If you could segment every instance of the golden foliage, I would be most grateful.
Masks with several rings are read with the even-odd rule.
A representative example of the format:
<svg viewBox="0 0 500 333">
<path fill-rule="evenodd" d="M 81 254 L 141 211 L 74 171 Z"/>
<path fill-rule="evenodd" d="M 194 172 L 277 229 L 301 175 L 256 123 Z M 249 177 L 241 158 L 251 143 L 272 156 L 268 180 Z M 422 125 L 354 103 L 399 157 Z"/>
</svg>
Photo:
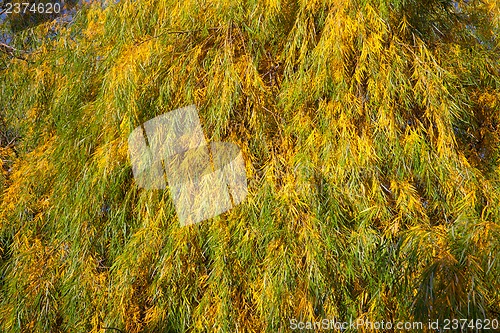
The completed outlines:
<svg viewBox="0 0 500 333">
<path fill-rule="evenodd" d="M 2 269 L 0 304 L 0 330 L 7 332 L 105 332 L 107 327 L 129 332 L 235 332 L 290 331 L 289 320 L 360 319 L 391 321 L 494 317 L 500 310 L 500 241 L 500 168 L 498 40 L 492 37 L 499 32 L 498 2 L 461 2 L 455 7 L 440 7 L 442 2 L 426 1 L 427 8 L 416 1 L 305 1 L 269 0 L 257 2 L 145 0 L 90 5 L 83 8 L 70 25 L 58 28 L 55 38 L 46 38 L 48 24 L 30 32 L 42 41 L 26 62 L 12 59 L 0 73 L 0 104 L 9 129 L 20 135 L 14 146 L 0 147 L 0 262 Z M 194 102 L 210 140 L 233 141 L 241 147 L 247 166 L 249 193 L 246 201 L 228 213 L 196 225 L 179 228 L 169 191 L 136 189 L 128 160 L 127 139 L 133 129 L 157 115 Z"/>
</svg>

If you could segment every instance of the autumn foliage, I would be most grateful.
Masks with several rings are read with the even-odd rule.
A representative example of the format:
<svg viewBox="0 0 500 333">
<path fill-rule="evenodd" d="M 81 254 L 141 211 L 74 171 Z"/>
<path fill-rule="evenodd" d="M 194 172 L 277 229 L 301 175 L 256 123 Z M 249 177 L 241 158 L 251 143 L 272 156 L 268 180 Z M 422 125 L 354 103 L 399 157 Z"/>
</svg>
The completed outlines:
<svg viewBox="0 0 500 333">
<path fill-rule="evenodd" d="M 127 0 L 85 5 L 71 21 L 51 21 L 14 34 L 9 43 L 22 57 L 0 52 L 0 331 L 5 332 L 126 332 L 289 332 L 291 319 L 315 321 L 325 318 L 397 321 L 498 318 L 500 313 L 500 10 L 498 1 L 399 0 L 251 1 L 208 0 L 204 1 Z M 190 226 L 180 227 L 169 191 L 139 189 L 133 180 L 126 139 L 134 128 L 157 115 L 195 103 L 209 141 L 231 141 L 241 147 L 246 164 L 249 194 L 242 204 L 221 216 Z"/>
</svg>

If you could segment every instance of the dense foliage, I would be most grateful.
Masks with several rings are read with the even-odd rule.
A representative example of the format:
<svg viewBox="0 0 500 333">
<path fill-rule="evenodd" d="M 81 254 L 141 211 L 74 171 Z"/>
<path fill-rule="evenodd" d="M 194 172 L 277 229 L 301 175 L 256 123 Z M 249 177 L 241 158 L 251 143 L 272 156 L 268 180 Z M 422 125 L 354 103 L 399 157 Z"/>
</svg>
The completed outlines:
<svg viewBox="0 0 500 333">
<path fill-rule="evenodd" d="M 129 0 L 87 5 L 70 22 L 50 21 L 14 34 L 8 43 L 16 52 L 0 52 L 0 266 L 0 332 L 104 332 L 106 327 L 129 332 L 288 332 L 290 318 L 306 321 L 327 318 L 395 321 L 455 318 L 498 318 L 500 314 L 500 44 L 500 6 L 497 1 L 400 0 L 248 1 L 210 0 L 203 1 Z M 168 190 L 143 190 L 135 186 L 127 153 L 127 137 L 134 128 L 159 114 L 195 103 L 209 140 L 234 142 L 244 151 L 250 194 L 240 206 L 218 217 L 189 227 L 180 227 Z"/>
</svg>

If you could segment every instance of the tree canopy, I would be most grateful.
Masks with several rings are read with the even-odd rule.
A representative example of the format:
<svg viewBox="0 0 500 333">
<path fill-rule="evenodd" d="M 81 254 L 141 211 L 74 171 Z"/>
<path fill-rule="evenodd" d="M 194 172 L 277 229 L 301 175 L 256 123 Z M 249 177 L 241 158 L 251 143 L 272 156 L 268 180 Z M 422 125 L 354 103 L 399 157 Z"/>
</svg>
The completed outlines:
<svg viewBox="0 0 500 333">
<path fill-rule="evenodd" d="M 500 317 L 500 40 L 500 6 L 497 0 L 329 0 L 200 1 L 129 0 L 85 5 L 69 21 L 50 20 L 12 33 L 0 56 L 0 330 L 4 332 L 104 332 L 107 328 L 130 332 L 289 332 L 291 318 L 303 321 L 365 319 L 373 321 L 427 321 L 438 319 L 492 319 Z M 127 139 L 132 130 L 157 115 L 195 103 L 209 141 L 231 141 L 241 147 L 246 164 L 249 194 L 243 204 L 220 216 L 185 228 L 179 225 L 169 190 L 142 190 L 135 185 L 127 152 Z"/>
</svg>

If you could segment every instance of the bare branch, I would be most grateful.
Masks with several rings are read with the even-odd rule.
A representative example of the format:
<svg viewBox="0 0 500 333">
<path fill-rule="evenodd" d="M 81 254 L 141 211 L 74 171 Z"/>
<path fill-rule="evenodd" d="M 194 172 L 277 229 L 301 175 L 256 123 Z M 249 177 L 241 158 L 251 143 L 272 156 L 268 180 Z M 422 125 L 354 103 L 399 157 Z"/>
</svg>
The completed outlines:
<svg viewBox="0 0 500 333">
<path fill-rule="evenodd" d="M 3 43 L 0 43 L 0 51 L 4 53 L 8 53 L 8 54 L 12 53 L 17 50 L 15 49 L 11 46 Z"/>
<path fill-rule="evenodd" d="M 11 46 L 3 43 L 0 43 L 0 52 L 4 53 L 13 58 L 15 58 L 26 61 L 26 58 L 23 57 L 15 54 L 15 52 L 19 52 L 19 50 L 18 50 Z M 21 51 L 20 52 L 26 53 L 27 52 Z"/>
</svg>

